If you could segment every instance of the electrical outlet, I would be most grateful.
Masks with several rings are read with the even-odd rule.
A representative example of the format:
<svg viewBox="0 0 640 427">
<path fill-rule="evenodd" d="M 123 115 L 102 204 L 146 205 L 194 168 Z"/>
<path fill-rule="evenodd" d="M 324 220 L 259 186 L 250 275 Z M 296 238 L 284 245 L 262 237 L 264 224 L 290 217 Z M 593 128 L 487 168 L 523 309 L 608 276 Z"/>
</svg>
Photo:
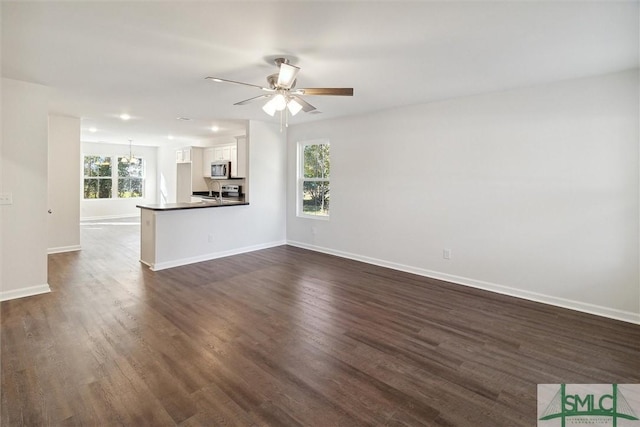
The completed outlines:
<svg viewBox="0 0 640 427">
<path fill-rule="evenodd" d="M 12 205 L 12 193 L 0 193 L 0 205 Z"/>
<path fill-rule="evenodd" d="M 208 242 L 211 243 L 214 241 L 214 235 L 212 234 L 208 234 Z"/>
<path fill-rule="evenodd" d="M 443 249 L 443 258 L 447 260 L 451 260 L 452 256 L 452 253 L 451 249 Z"/>
</svg>

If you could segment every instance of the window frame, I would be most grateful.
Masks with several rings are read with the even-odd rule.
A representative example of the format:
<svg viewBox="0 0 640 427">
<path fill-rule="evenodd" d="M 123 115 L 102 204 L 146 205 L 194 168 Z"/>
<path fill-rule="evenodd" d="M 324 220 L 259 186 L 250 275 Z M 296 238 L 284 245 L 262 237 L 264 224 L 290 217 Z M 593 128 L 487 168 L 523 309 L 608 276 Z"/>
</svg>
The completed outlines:
<svg viewBox="0 0 640 427">
<path fill-rule="evenodd" d="M 304 182 L 327 182 L 330 190 L 331 186 L 331 178 L 329 173 L 329 177 L 315 178 L 306 178 L 304 175 L 304 153 L 305 147 L 313 145 L 326 145 L 331 146 L 330 142 L 328 138 L 321 138 L 310 140 L 298 141 L 297 146 L 297 163 L 296 167 L 297 173 L 296 204 L 296 213 L 297 217 L 325 221 L 330 220 L 330 208 L 327 214 L 313 215 L 304 212 L 303 201 L 304 203 Z M 331 152 L 329 149 L 329 164 L 331 164 Z"/>
<path fill-rule="evenodd" d="M 82 175 L 81 198 L 83 201 L 108 200 L 141 200 L 145 198 L 146 190 L 146 164 L 144 158 L 140 157 L 136 157 L 140 163 L 141 169 L 141 176 L 120 176 L 119 169 L 120 160 L 128 156 L 117 154 L 90 154 L 82 153 Z M 88 179 L 110 180 L 111 186 L 110 197 L 98 198 L 85 198 L 85 180 Z M 86 169 L 86 157 L 96 157 L 109 159 L 111 170 L 110 176 L 105 176 L 95 177 L 85 175 Z M 133 197 L 124 197 L 120 196 L 120 180 L 124 180 L 128 181 L 135 180 L 140 180 L 142 193 L 141 196 Z"/>
<path fill-rule="evenodd" d="M 113 173 L 114 167 L 111 155 L 106 155 L 83 154 L 82 161 L 83 178 L 82 185 L 82 200 L 108 200 L 113 199 Z M 109 159 L 110 173 L 109 175 L 102 175 L 94 176 L 86 175 L 87 167 L 87 163 L 86 159 L 89 158 L 98 158 Z M 105 181 L 109 180 L 111 184 L 111 188 L 109 190 L 109 197 L 94 197 L 86 198 L 86 180 L 98 180 L 98 195 L 100 192 L 100 181 Z"/>
<path fill-rule="evenodd" d="M 122 158 L 126 158 L 128 156 L 119 155 L 115 156 L 116 160 L 116 170 L 114 179 L 115 183 L 115 199 L 143 199 L 145 196 L 146 190 L 145 186 L 146 182 L 146 167 L 144 159 L 140 157 L 135 157 L 140 164 L 141 171 L 140 176 L 134 176 L 130 175 L 126 176 L 120 176 L 120 170 L 119 166 Z M 120 197 L 120 180 L 131 182 L 133 180 L 137 180 L 141 181 L 141 195 L 136 197 Z"/>
</svg>

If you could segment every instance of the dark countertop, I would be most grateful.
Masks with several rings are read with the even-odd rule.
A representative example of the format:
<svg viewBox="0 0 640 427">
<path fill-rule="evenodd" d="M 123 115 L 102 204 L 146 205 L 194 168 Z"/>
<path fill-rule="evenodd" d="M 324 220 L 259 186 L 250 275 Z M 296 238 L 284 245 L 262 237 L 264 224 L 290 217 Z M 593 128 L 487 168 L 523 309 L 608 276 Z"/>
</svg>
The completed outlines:
<svg viewBox="0 0 640 427">
<path fill-rule="evenodd" d="M 217 197 L 219 191 L 194 191 L 191 196 L 198 197 Z M 244 194 L 237 195 L 233 196 L 231 194 L 233 193 L 223 192 L 223 198 L 244 198 Z M 209 195 L 213 193 L 213 196 Z"/>
<path fill-rule="evenodd" d="M 186 209 L 214 208 L 247 205 L 249 205 L 248 202 L 237 200 L 225 200 L 224 198 L 221 205 L 217 199 L 208 199 L 200 202 L 178 203 L 157 204 L 143 205 L 137 205 L 138 208 L 156 211 L 187 210 Z"/>
</svg>

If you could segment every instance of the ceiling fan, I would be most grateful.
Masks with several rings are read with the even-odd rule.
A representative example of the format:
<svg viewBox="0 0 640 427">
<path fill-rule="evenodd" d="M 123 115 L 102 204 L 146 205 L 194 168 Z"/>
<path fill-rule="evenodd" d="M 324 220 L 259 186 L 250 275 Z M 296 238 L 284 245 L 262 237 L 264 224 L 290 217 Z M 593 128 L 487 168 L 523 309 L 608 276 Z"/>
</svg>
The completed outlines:
<svg viewBox="0 0 640 427">
<path fill-rule="evenodd" d="M 305 95 L 310 95 L 353 96 L 353 88 L 295 88 L 296 78 L 300 68 L 290 64 L 288 59 L 284 58 L 277 58 L 273 61 L 279 69 L 278 73 L 267 76 L 268 87 L 262 86 L 215 77 L 206 77 L 206 79 L 216 82 L 222 82 L 254 87 L 268 93 L 260 95 L 236 103 L 233 105 L 244 105 L 260 99 L 269 99 L 267 103 L 263 106 L 263 110 L 269 115 L 274 116 L 277 110 L 283 113 L 286 109 L 293 116 L 301 111 L 308 112 L 316 110 L 314 106 L 302 99 L 301 96 Z"/>
</svg>

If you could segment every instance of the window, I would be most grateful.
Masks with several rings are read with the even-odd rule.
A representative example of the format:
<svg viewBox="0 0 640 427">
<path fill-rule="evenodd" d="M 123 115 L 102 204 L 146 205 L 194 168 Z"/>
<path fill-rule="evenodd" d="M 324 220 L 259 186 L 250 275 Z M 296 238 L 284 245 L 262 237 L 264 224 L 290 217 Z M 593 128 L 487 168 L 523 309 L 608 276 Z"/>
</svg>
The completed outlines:
<svg viewBox="0 0 640 427">
<path fill-rule="evenodd" d="M 144 181 L 144 176 L 143 163 L 142 159 L 135 158 L 131 161 L 125 157 L 118 157 L 118 183 L 117 185 L 119 198 L 139 198 L 143 197 Z"/>
<path fill-rule="evenodd" d="M 112 197 L 112 170 L 110 157 L 96 156 L 84 156 L 84 199 L 103 199 Z"/>
<path fill-rule="evenodd" d="M 118 157 L 89 155 L 84 157 L 84 199 L 138 198 L 144 197 L 144 161 L 140 158 L 136 158 L 132 161 L 128 161 L 127 157 Z M 111 166 L 117 158 L 117 169 Z"/>
<path fill-rule="evenodd" d="M 298 179 L 298 216 L 329 219 L 330 193 L 329 195 L 330 184 L 330 146 L 328 140 L 318 140 L 314 141 L 298 142 L 298 160 L 299 164 Z"/>
</svg>

